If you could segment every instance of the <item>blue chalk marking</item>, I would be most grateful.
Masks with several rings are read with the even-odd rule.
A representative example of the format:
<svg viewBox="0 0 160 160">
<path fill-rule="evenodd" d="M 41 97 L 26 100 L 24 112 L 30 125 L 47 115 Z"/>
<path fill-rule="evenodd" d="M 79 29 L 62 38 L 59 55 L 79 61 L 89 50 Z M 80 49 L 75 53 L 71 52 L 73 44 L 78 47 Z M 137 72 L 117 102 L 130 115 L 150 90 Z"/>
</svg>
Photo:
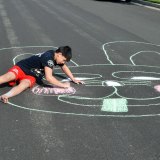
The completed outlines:
<svg viewBox="0 0 160 160">
<path fill-rule="evenodd" d="M 127 101 L 127 99 L 123 98 L 108 98 L 103 100 L 103 104 L 101 110 L 101 111 L 110 112 L 128 112 Z"/>
</svg>

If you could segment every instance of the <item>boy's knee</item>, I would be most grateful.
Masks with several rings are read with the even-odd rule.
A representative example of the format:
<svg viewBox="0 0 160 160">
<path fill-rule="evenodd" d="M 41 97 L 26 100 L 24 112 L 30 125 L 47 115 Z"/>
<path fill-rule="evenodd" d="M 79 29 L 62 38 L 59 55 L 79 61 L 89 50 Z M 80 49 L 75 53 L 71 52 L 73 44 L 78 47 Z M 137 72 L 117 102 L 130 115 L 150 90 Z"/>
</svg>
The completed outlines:
<svg viewBox="0 0 160 160">
<path fill-rule="evenodd" d="M 15 73 L 11 72 L 9 72 L 2 76 L 2 77 L 4 80 L 11 81 L 16 79 L 16 77 Z"/>
<path fill-rule="evenodd" d="M 1 76 L 0 77 L 0 84 L 4 83 L 15 80 L 16 78 L 15 74 L 11 72 L 9 72 Z"/>
<path fill-rule="evenodd" d="M 23 80 L 19 83 L 23 86 L 21 87 L 28 88 L 31 86 L 31 82 L 29 80 L 25 79 Z"/>
</svg>

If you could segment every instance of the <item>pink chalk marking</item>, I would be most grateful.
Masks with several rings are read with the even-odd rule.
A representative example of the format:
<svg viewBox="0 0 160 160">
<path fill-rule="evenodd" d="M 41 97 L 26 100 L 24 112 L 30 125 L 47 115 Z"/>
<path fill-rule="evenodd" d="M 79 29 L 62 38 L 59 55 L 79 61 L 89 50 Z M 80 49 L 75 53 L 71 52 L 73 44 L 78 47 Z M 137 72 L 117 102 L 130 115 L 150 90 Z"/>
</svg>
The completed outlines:
<svg viewBox="0 0 160 160">
<path fill-rule="evenodd" d="M 72 87 L 68 88 L 57 88 L 55 87 L 51 88 L 47 87 L 35 86 L 34 88 L 33 86 L 32 92 L 35 94 L 39 95 L 43 95 L 47 96 L 48 95 L 49 96 L 67 94 L 73 94 L 77 91 Z"/>
<path fill-rule="evenodd" d="M 158 92 L 160 92 L 160 85 L 156 85 L 155 87 L 154 85 L 154 89 Z"/>
</svg>

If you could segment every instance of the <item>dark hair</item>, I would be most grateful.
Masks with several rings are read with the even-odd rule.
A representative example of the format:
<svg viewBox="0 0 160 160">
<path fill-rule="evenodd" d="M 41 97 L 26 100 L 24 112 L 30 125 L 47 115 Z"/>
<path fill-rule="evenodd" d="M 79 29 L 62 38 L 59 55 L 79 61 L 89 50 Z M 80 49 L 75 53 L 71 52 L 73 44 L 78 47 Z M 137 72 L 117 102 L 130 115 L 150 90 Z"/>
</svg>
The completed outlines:
<svg viewBox="0 0 160 160">
<path fill-rule="evenodd" d="M 72 57 L 72 51 L 70 47 L 68 46 L 62 46 L 60 47 L 56 50 L 56 54 L 57 53 L 61 52 L 64 57 L 65 57 L 67 61 L 71 61 L 70 60 Z"/>
</svg>

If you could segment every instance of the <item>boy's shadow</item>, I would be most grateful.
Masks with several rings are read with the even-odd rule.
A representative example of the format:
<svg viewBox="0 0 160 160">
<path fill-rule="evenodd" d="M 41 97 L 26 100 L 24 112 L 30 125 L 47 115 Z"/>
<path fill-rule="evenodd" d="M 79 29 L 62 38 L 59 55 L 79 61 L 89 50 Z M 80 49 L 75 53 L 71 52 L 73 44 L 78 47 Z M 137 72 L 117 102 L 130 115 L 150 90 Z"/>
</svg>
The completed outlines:
<svg viewBox="0 0 160 160">
<path fill-rule="evenodd" d="M 10 87 L 8 83 L 2 83 L 4 84 L 0 84 L 0 88 Z"/>
</svg>

